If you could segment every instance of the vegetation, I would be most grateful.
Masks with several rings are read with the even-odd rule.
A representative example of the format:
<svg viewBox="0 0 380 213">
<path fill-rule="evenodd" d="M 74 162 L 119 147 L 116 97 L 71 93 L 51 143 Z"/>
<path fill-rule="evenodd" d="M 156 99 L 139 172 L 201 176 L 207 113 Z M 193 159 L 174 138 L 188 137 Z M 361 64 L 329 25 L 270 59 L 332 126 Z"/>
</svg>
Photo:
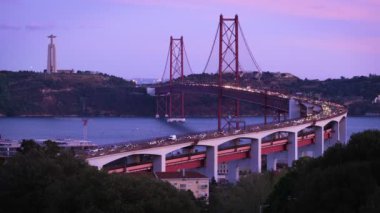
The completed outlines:
<svg viewBox="0 0 380 213">
<path fill-rule="evenodd" d="M 22 115 L 31 116 L 95 116 L 114 116 L 153 115 L 154 111 L 154 98 L 147 95 L 144 88 L 136 87 L 135 83 L 131 81 L 127 81 L 121 78 L 98 73 L 81 72 L 70 74 L 64 73 L 50 74 L 31 72 L 14 72 L 0 71 L 0 115 L 13 116 L 18 116 Z"/>
<path fill-rule="evenodd" d="M 376 130 L 370 130 L 353 135 L 350 140 L 347 146 L 338 145 L 326 151 L 323 157 L 315 159 L 305 158 L 297 161 L 287 174 L 281 179 L 268 199 L 269 206 L 267 212 L 285 213 L 286 212 L 332 212 L 359 213 L 380 212 L 380 131 Z"/>
<path fill-rule="evenodd" d="M 295 213 L 300 212 L 329 212 L 362 213 L 380 212 L 380 130 L 368 130 L 354 135 L 346 146 L 338 144 L 326 151 L 325 156 L 314 159 L 303 158 L 295 162 L 292 168 L 283 173 L 275 173 L 251 174 L 244 177 L 235 185 L 219 185 L 212 183 L 210 189 L 210 199 L 208 205 L 199 200 L 195 200 L 191 193 L 177 190 L 169 184 L 147 176 L 119 175 L 109 175 L 87 165 L 85 161 L 74 158 L 70 152 L 62 151 L 53 142 L 46 141 L 43 147 L 32 141 L 23 141 L 22 147 L 14 158 L 3 161 L 0 167 L 0 212 L 212 212 L 260 212 L 260 205 L 263 212 Z"/>
<path fill-rule="evenodd" d="M 156 107 L 154 97 L 147 95 L 144 87 L 137 86 L 134 82 L 110 75 L 85 71 L 70 74 L 66 73 L 48 74 L 24 71 L 18 72 L 0 71 L 0 115 L 9 116 L 154 116 Z M 276 90 L 287 93 L 299 93 L 319 98 L 328 99 L 348 106 L 350 115 L 363 115 L 367 113 L 380 113 L 380 105 L 371 103 L 380 92 L 380 76 L 375 75 L 355 77 L 348 79 L 344 78 L 338 79 L 328 79 L 324 81 L 306 79 L 302 80 L 290 74 L 284 73 L 278 73 L 264 72 L 258 82 L 258 73 L 242 73 L 241 78 L 241 86 L 260 87 L 267 89 Z M 217 106 L 216 96 L 201 94 L 186 94 L 185 106 L 187 115 L 194 116 L 214 116 Z M 198 82 L 217 82 L 217 74 L 193 74 L 185 79 Z M 241 115 L 257 115 L 262 113 L 262 107 L 242 102 L 241 107 Z M 226 99 L 224 112 L 231 115 L 233 101 Z M 224 77 L 224 82 L 232 82 L 235 76 L 231 74 Z"/>
<path fill-rule="evenodd" d="M 376 96 L 380 94 L 380 75 L 356 76 L 352 78 L 328 79 L 323 81 L 319 80 L 299 79 L 299 78 L 288 73 L 283 73 L 263 72 L 259 81 L 257 72 L 253 72 L 251 73 L 243 73 L 241 76 L 241 86 L 260 87 L 264 89 L 276 90 L 281 92 L 294 94 L 299 93 L 303 95 L 317 98 L 326 99 L 348 106 L 350 115 L 364 115 L 367 113 L 380 113 L 380 104 L 373 104 L 372 102 Z M 189 80 L 200 82 L 217 82 L 217 74 L 195 74 L 188 77 Z M 226 75 L 224 81 L 229 82 L 233 81 L 235 75 L 229 74 L 231 75 Z M 256 108 L 256 111 L 260 111 L 260 108 Z"/>
<path fill-rule="evenodd" d="M 52 142 L 48 142 L 42 147 L 32 141 L 24 141 L 19 153 L 13 158 L 5 160 L 0 167 L 0 212 L 36 212 L 40 213 L 47 212 L 95 212 L 99 213 L 106 212 L 198 212 L 199 210 L 191 193 L 177 190 L 168 183 L 163 182 L 151 177 L 122 175 L 109 175 L 89 166 L 85 161 L 74 158 L 72 153 L 61 151 Z"/>
<path fill-rule="evenodd" d="M 234 212 L 245 213 L 259 213 L 260 207 L 263 207 L 269 194 L 273 191 L 274 185 L 276 184 L 283 174 L 281 173 L 266 172 L 262 174 L 250 174 L 244 177 L 235 185 L 230 184 L 228 185 L 211 185 L 210 199 L 209 212 L 222 213 L 230 213 Z"/>
</svg>

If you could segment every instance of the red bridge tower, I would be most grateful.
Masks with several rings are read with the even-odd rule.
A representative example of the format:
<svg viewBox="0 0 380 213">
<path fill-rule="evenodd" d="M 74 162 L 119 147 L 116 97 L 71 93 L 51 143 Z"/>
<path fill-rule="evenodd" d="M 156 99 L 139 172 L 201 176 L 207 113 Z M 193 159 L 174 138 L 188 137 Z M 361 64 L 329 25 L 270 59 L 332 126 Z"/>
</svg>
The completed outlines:
<svg viewBox="0 0 380 213">
<path fill-rule="evenodd" d="M 157 96 L 157 112 L 156 117 L 158 117 L 162 111 L 165 111 L 165 116 L 168 122 L 185 122 L 184 99 L 184 92 L 173 92 L 173 85 L 183 83 L 184 79 L 184 48 L 183 37 L 177 38 L 173 38 L 171 35 L 170 39 L 169 56 L 169 65 L 170 75 L 169 79 L 170 91 L 168 94 L 161 96 Z"/>
<path fill-rule="evenodd" d="M 224 18 L 223 15 L 220 15 L 219 30 L 219 58 L 218 81 L 219 90 L 218 99 L 218 130 L 220 131 L 225 127 L 222 126 L 223 110 L 223 97 L 222 90 L 224 83 L 225 73 L 234 73 L 234 82 L 233 86 L 239 87 L 240 83 L 239 58 L 239 43 L 238 39 L 239 35 L 239 24 L 237 15 L 233 18 Z M 234 113 L 235 119 L 239 118 L 240 112 L 240 104 L 239 100 L 235 100 Z M 239 129 L 239 123 L 237 120 L 236 124 L 236 128 Z"/>
</svg>

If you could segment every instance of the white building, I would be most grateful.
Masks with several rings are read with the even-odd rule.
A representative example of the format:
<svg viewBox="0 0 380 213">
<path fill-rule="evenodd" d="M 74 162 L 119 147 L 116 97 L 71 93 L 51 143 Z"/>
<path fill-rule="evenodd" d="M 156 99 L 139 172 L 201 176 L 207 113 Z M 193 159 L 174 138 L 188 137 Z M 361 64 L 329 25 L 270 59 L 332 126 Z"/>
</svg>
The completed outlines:
<svg viewBox="0 0 380 213">
<path fill-rule="evenodd" d="M 208 177 L 196 172 L 192 172 L 183 170 L 182 172 L 155 172 L 155 176 L 159 179 L 168 182 L 176 188 L 180 190 L 190 190 L 194 194 L 195 198 L 203 198 L 208 199 L 209 193 L 209 181 Z"/>
</svg>

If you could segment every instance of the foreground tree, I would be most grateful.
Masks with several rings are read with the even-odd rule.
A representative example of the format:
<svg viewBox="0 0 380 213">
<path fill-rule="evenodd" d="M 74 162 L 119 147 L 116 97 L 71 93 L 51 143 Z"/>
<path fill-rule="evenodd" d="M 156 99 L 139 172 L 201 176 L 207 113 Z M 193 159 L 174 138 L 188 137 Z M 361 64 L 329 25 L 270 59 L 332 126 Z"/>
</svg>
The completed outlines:
<svg viewBox="0 0 380 213">
<path fill-rule="evenodd" d="M 268 201 L 270 205 L 268 212 L 341 212 L 349 213 L 366 212 L 380 212 L 380 131 L 376 130 L 369 130 L 352 136 L 347 146 L 337 145 L 325 152 L 324 156 L 316 159 L 302 159 L 296 162 L 287 175 L 279 181 L 275 188 Z"/>
<path fill-rule="evenodd" d="M 213 185 L 211 188 L 210 200 L 210 204 L 209 208 L 210 212 L 221 213 L 225 212 L 254 213 L 259 212 L 260 206 L 264 204 L 268 196 L 272 191 L 275 184 L 282 175 L 283 174 L 278 173 L 269 172 L 261 174 L 250 174 L 243 178 L 235 185 Z"/>
<path fill-rule="evenodd" d="M 48 142 L 42 147 L 31 141 L 25 141 L 22 146 L 19 154 L 12 158 L 5 161 L 0 167 L 0 212 L 199 212 L 193 198 L 188 192 L 178 191 L 169 184 L 150 177 L 119 175 L 109 175 L 89 166 L 85 161 L 74 158 L 71 153 L 61 151 L 57 152 L 57 147 Z"/>
</svg>

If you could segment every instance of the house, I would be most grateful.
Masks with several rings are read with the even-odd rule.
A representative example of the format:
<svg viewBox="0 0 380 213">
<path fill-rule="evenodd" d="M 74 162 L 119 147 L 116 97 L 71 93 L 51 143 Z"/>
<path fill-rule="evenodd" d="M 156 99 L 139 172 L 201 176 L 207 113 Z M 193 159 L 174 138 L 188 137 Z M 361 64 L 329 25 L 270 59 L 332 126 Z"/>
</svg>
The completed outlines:
<svg viewBox="0 0 380 213">
<path fill-rule="evenodd" d="M 155 176 L 159 179 L 168 182 L 175 187 L 180 190 L 189 190 L 193 193 L 195 198 L 203 198 L 208 199 L 209 193 L 209 179 L 205 176 L 197 172 L 192 172 L 183 170 L 180 172 L 155 172 Z"/>
</svg>

